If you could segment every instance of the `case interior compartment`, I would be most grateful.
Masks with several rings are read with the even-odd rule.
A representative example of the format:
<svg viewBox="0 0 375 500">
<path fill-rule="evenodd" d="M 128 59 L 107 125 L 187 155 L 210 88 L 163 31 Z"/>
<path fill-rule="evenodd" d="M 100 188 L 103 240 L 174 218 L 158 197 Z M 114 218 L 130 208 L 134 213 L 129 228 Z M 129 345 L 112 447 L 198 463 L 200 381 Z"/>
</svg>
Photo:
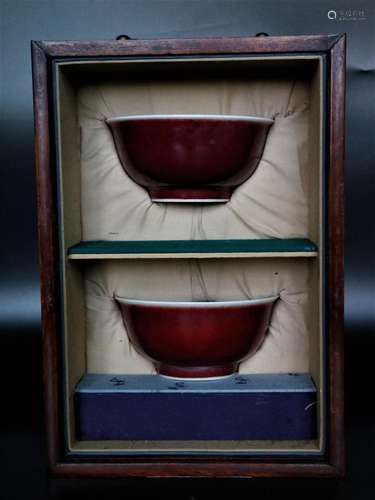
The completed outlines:
<svg viewBox="0 0 375 500">
<path fill-rule="evenodd" d="M 136 59 L 60 62 L 55 65 L 57 128 L 59 167 L 61 257 L 64 316 L 65 407 L 68 447 L 72 452 L 176 452 L 190 450 L 256 453 L 269 450 L 295 453 L 318 452 L 324 445 L 324 324 L 323 320 L 324 288 L 323 189 L 324 85 L 322 56 L 235 57 Z M 282 299 L 274 314 L 269 335 L 260 351 L 252 358 L 241 365 L 241 374 L 310 372 L 318 391 L 318 439 L 309 442 L 245 441 L 160 442 L 156 441 L 82 442 L 76 440 L 73 396 L 76 385 L 85 373 L 113 373 L 144 374 L 153 372 L 153 366 L 131 348 L 112 296 L 115 291 L 130 298 L 197 300 L 232 300 L 280 293 Z M 127 177 L 119 163 L 110 134 L 103 120 L 115 114 L 190 113 L 249 114 L 272 117 L 276 120 L 257 172 L 234 193 L 231 201 L 227 205 L 183 207 L 151 204 L 146 192 Z M 149 261 L 133 260 L 75 262 L 68 260 L 67 249 L 84 240 L 160 240 L 255 238 L 276 238 L 309 238 L 318 246 L 318 257 L 311 259 L 226 259 Z"/>
</svg>

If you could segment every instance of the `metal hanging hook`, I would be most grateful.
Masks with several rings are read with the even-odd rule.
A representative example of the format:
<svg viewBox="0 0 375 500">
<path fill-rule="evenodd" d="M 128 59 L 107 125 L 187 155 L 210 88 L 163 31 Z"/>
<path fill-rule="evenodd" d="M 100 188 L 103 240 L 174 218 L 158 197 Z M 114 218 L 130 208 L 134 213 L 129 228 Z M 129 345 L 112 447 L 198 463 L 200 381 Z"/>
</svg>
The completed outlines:
<svg viewBox="0 0 375 500">
<path fill-rule="evenodd" d="M 116 40 L 129 40 L 133 39 L 129 36 L 125 34 L 120 34 L 122 35 L 118 35 L 116 38 Z"/>
</svg>

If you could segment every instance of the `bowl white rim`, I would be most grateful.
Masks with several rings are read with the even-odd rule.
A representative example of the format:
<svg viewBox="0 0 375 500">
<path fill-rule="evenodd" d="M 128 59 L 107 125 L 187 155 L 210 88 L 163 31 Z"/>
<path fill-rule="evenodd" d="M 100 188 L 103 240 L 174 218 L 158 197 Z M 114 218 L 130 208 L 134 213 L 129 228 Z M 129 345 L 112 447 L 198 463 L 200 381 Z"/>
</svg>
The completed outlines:
<svg viewBox="0 0 375 500">
<path fill-rule="evenodd" d="M 256 305 L 259 304 L 265 304 L 275 302 L 279 297 L 280 295 L 254 299 L 250 299 L 222 301 L 166 301 L 150 300 L 128 299 L 114 295 L 114 299 L 119 302 L 128 305 L 145 305 L 167 307 L 173 306 L 174 307 L 190 307 L 197 308 L 201 307 L 208 308 L 222 307 L 239 306 L 246 306 L 250 304 Z"/>
<path fill-rule="evenodd" d="M 105 120 L 107 123 L 111 123 L 119 121 L 144 120 L 153 119 L 208 119 L 206 120 L 248 121 L 259 122 L 267 124 L 273 124 L 274 120 L 270 118 L 253 116 L 240 115 L 206 114 L 152 114 L 148 115 L 128 115 L 112 117 Z"/>
</svg>

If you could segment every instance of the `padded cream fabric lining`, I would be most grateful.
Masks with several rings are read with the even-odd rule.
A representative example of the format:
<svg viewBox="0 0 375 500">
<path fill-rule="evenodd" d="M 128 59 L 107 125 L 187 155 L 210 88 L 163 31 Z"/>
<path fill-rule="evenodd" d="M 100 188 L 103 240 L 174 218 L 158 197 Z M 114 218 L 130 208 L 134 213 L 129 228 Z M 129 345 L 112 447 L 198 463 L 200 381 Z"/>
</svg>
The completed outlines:
<svg viewBox="0 0 375 500">
<path fill-rule="evenodd" d="M 85 87 L 79 92 L 82 166 L 82 236 L 84 240 L 161 239 L 190 239 L 292 237 L 306 236 L 308 232 L 308 210 L 305 180 L 310 161 L 307 147 L 308 129 L 308 85 L 300 81 L 278 80 L 228 80 L 190 83 L 178 82 L 135 82 L 118 84 L 112 83 Z M 275 122 L 269 134 L 262 159 L 255 174 L 235 191 L 229 203 L 213 205 L 196 205 L 156 204 L 151 202 L 148 193 L 129 178 L 121 167 L 109 130 L 103 120 L 111 116 L 159 113 L 201 113 L 255 115 L 275 118 Z"/>
<path fill-rule="evenodd" d="M 125 81 L 87 85 L 79 90 L 78 97 L 81 135 L 82 201 L 82 238 L 86 240 L 265 238 L 270 237 L 309 237 L 308 169 L 317 168 L 309 163 L 308 139 L 309 109 L 309 82 L 267 78 L 255 80 L 242 78 L 194 81 Z M 170 300 L 225 300 L 262 297 L 280 293 L 281 299 L 275 307 L 269 333 L 261 349 L 241 366 L 241 372 L 281 372 L 309 370 L 309 333 L 307 303 L 318 291 L 311 289 L 311 265 L 307 259 L 231 260 L 203 261 L 111 261 L 88 264 L 85 273 L 87 318 L 87 370 L 91 372 L 114 373 L 150 373 L 153 365 L 130 346 L 119 311 L 113 300 L 113 293 L 130 298 Z M 254 115 L 274 118 L 275 122 L 270 132 L 262 159 L 255 174 L 237 189 L 227 204 L 201 205 L 152 204 L 146 191 L 127 176 L 118 159 L 111 135 L 103 119 L 111 116 L 160 113 L 198 113 Z"/>
<path fill-rule="evenodd" d="M 255 355 L 241 365 L 241 372 L 301 372 L 308 371 L 308 362 L 309 334 L 307 320 L 307 305 L 313 294 L 309 295 L 312 268 L 307 258 L 293 261 L 282 259 L 239 259 L 232 261 L 226 260 L 139 261 L 107 261 L 90 264 L 85 272 L 88 334 L 87 366 L 88 372 L 113 373 L 149 373 L 153 371 L 152 363 L 141 356 L 129 344 L 119 309 L 113 298 L 113 294 L 123 297 L 142 299 L 173 300 L 234 300 L 268 296 L 281 294 L 275 306 L 268 334 L 263 345 Z"/>
</svg>

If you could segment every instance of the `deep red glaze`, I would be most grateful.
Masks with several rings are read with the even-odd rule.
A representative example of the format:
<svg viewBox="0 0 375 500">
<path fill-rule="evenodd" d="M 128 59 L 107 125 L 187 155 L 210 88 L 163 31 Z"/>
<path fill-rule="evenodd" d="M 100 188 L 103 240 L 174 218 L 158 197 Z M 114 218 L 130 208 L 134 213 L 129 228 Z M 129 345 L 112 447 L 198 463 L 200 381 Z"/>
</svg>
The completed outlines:
<svg viewBox="0 0 375 500">
<path fill-rule="evenodd" d="M 272 124 L 271 120 L 265 121 L 240 117 L 231 119 L 196 117 L 191 117 L 119 118 L 106 121 L 112 132 L 117 151 L 124 170 L 135 182 L 148 189 L 152 198 L 156 188 L 173 188 L 173 199 L 229 199 L 232 190 L 250 177 L 257 167 L 263 151 L 268 132 Z M 232 188 L 222 190 L 219 188 Z M 212 189 L 214 185 L 217 189 Z"/>
<path fill-rule="evenodd" d="M 136 348 L 154 361 L 160 373 L 178 377 L 213 377 L 231 374 L 236 371 L 239 362 L 254 353 L 263 341 L 268 327 L 273 305 L 276 299 L 271 299 L 265 303 L 259 303 L 252 301 L 223 302 L 219 303 L 209 302 L 182 303 L 142 301 L 128 301 L 118 301 L 129 337 Z"/>
</svg>

